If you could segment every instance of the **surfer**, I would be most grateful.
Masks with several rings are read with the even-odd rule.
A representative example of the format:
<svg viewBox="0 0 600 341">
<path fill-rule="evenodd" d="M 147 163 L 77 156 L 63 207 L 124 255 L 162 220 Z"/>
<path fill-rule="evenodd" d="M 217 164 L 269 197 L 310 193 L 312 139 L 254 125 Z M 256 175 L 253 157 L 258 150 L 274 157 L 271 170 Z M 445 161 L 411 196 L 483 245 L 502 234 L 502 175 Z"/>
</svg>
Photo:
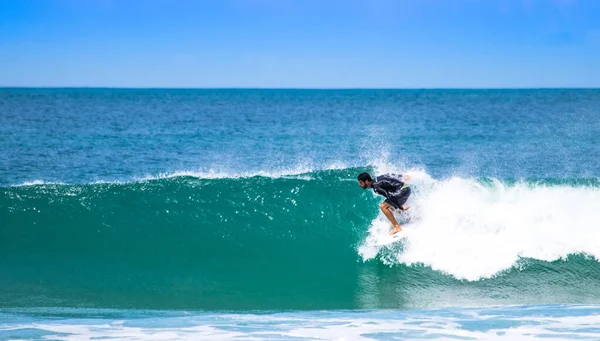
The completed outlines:
<svg viewBox="0 0 600 341">
<path fill-rule="evenodd" d="M 385 201 L 381 203 L 380 207 L 385 216 L 390 220 L 394 228 L 390 233 L 390 236 L 403 230 L 396 220 L 393 214 L 393 210 L 398 209 L 402 212 L 408 210 L 411 206 L 404 205 L 411 193 L 411 188 L 404 182 L 409 180 L 410 176 L 406 174 L 401 175 L 391 174 L 386 174 L 378 176 L 373 180 L 369 173 L 364 172 L 358 175 L 358 182 L 360 187 L 364 189 L 372 188 L 374 192 L 387 198 Z"/>
</svg>

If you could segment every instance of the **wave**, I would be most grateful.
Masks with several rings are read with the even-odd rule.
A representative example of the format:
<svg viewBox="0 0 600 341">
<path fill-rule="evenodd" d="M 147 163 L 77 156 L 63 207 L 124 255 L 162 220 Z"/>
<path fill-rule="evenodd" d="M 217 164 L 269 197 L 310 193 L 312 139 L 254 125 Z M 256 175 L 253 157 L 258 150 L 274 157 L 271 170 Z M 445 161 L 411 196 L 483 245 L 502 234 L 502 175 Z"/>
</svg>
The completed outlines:
<svg viewBox="0 0 600 341">
<path fill-rule="evenodd" d="M 360 264 L 388 267 L 403 274 L 403 282 L 418 277 L 412 285 L 429 281 L 438 285 L 453 285 L 454 281 L 480 282 L 487 278 L 507 278 L 532 269 L 563 269 L 565 262 L 577 267 L 597 270 L 600 247 L 598 236 L 600 188 L 599 179 L 552 179 L 502 180 L 490 178 L 467 179 L 458 177 L 435 180 L 424 171 L 411 171 L 414 194 L 410 199 L 410 222 L 404 225 L 410 232 L 406 241 L 383 248 L 373 246 L 373 238 L 390 230 L 389 224 L 378 211 L 379 197 L 359 188 L 355 179 L 357 174 L 365 170 L 377 173 L 383 170 L 368 167 L 332 169 L 302 173 L 235 177 L 230 174 L 178 173 L 125 183 L 59 184 L 38 183 L 0 188 L 0 284 L 5 290 L 4 305 L 27 305 L 28 298 L 51 306 L 55 302 L 81 302 L 91 294 L 93 303 L 101 305 L 115 295 L 124 306 L 140 306 L 139 292 L 155 297 L 165 292 L 181 294 L 170 302 L 202 302 L 201 307 L 224 307 L 223 300 L 234 292 L 240 292 L 239 301 L 262 292 L 266 307 L 277 306 L 276 298 L 286 295 L 301 306 L 302 294 L 322 290 L 324 300 L 331 300 L 329 307 L 346 307 L 336 292 L 358 277 L 366 278 Z M 316 290 L 313 281 L 318 281 L 322 287 Z"/>
<path fill-rule="evenodd" d="M 596 259 L 600 258 L 600 253 L 598 204 L 600 200 L 600 189 L 597 179 L 561 180 L 539 180 L 502 182 L 496 179 L 465 179 L 454 177 L 443 181 L 422 180 L 417 188 L 418 194 L 414 196 L 412 214 L 420 219 L 406 227 L 409 233 L 401 253 L 388 253 L 382 260 L 387 263 L 424 264 L 460 279 L 475 280 L 491 277 L 514 266 L 522 258 L 552 261 L 564 258 L 572 254 L 586 254 Z M 374 258 L 379 250 L 374 246 L 373 238 L 369 238 L 359 249 L 364 259 Z M 370 225 L 371 236 L 383 233 L 389 226 L 381 215 Z"/>
</svg>

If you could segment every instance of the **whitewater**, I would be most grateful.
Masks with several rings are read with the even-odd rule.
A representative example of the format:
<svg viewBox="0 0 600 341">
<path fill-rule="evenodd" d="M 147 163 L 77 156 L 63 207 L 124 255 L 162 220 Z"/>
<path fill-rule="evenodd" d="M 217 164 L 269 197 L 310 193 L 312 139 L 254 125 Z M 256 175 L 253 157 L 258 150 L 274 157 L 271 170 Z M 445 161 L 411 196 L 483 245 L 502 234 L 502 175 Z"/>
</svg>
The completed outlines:
<svg viewBox="0 0 600 341">
<path fill-rule="evenodd" d="M 584 254 L 596 260 L 600 257 L 600 243 L 596 237 L 600 226 L 598 207 L 600 200 L 600 184 L 595 178 L 576 186 L 558 182 L 533 180 L 504 182 L 497 179 L 466 179 L 454 177 L 444 180 L 435 180 L 425 173 L 411 173 L 416 193 L 412 199 L 413 206 L 408 214 L 417 219 L 406 227 L 410 232 L 400 252 L 388 252 L 380 259 L 387 264 L 423 264 L 461 279 L 474 280 L 491 277 L 512 267 L 520 267 L 526 265 L 526 258 L 550 262 L 565 258 L 572 254 Z M 389 231 L 389 222 L 381 213 L 369 228 L 371 236 L 358 250 L 364 259 L 376 258 L 380 250 L 374 244 L 375 237 Z"/>
</svg>

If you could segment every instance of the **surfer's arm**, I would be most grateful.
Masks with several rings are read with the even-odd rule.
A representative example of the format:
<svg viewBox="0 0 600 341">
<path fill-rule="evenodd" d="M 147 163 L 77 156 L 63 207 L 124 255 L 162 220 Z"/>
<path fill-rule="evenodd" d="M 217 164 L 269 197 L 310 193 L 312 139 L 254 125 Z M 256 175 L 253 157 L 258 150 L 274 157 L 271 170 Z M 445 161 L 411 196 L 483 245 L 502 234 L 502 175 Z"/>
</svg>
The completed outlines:
<svg viewBox="0 0 600 341">
<path fill-rule="evenodd" d="M 373 188 L 374 192 L 387 198 L 389 198 L 390 194 L 389 193 L 383 185 L 381 180 L 380 182 L 374 183 L 373 184 Z"/>
<path fill-rule="evenodd" d="M 393 193 L 399 191 L 404 185 L 406 180 L 410 179 L 410 175 L 403 174 L 401 175 L 392 175 L 394 176 L 385 175 L 377 177 L 376 181 L 373 185 L 374 188 L 378 188 L 387 193 L 386 197 L 389 197 L 389 193 Z"/>
</svg>

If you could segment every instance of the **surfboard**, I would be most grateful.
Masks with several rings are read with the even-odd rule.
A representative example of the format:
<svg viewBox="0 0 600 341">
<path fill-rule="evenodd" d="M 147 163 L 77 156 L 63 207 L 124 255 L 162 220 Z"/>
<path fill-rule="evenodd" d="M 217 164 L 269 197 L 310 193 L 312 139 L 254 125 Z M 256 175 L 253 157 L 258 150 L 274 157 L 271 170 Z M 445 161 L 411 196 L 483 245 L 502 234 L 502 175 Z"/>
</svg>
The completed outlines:
<svg viewBox="0 0 600 341">
<path fill-rule="evenodd" d="M 401 240 L 406 237 L 406 232 L 407 231 L 403 230 L 393 235 L 389 235 L 381 237 L 377 240 L 376 245 L 379 246 L 383 246 L 388 245 Z"/>
</svg>

